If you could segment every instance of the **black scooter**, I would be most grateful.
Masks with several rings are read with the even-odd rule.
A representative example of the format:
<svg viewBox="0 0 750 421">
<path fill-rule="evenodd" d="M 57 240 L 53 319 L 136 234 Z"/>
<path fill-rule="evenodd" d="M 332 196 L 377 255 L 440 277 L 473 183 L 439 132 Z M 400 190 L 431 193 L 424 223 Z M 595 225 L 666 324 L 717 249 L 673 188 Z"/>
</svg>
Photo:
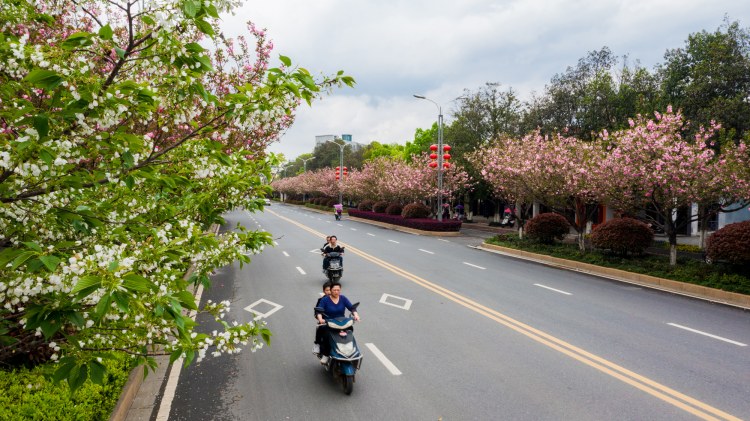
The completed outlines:
<svg viewBox="0 0 750 421">
<path fill-rule="evenodd" d="M 326 270 L 326 275 L 330 282 L 339 281 L 343 274 L 343 266 L 342 261 L 341 254 L 337 252 L 330 252 L 326 254 L 329 260 L 328 266 Z"/>
<path fill-rule="evenodd" d="M 354 321 L 350 312 L 349 317 L 328 318 L 321 307 L 316 307 L 315 310 L 323 315 L 328 331 L 323 340 L 327 341 L 330 345 L 331 354 L 324 366 L 326 370 L 336 379 L 341 382 L 344 391 L 348 396 L 352 393 L 356 370 L 360 369 L 363 357 L 354 337 L 352 328 Z M 352 305 L 355 312 L 360 303 L 358 302 Z M 322 354 L 316 354 L 317 358 L 322 359 Z"/>
</svg>

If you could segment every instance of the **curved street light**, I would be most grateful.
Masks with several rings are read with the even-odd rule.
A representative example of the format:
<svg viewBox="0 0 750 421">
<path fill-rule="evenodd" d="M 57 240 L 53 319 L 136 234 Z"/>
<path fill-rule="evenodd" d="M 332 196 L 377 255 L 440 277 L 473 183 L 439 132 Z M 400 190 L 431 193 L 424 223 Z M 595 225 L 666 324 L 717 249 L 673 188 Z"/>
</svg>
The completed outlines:
<svg viewBox="0 0 750 421">
<path fill-rule="evenodd" d="M 442 221 L 442 216 L 443 212 L 442 205 L 443 200 L 442 196 L 443 172 L 443 122 L 442 107 L 434 101 L 421 95 L 414 94 L 414 98 L 422 99 L 433 103 L 438 109 L 439 114 L 438 119 L 438 141 L 437 174 L 438 196 L 437 200 L 438 204 L 437 217 L 438 221 Z"/>
</svg>

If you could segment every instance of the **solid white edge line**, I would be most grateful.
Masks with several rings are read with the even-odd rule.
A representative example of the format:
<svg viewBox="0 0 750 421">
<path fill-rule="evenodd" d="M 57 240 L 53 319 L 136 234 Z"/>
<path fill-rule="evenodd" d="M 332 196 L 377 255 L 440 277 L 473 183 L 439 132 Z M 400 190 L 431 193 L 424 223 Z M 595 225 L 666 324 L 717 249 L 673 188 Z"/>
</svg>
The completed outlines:
<svg viewBox="0 0 750 421">
<path fill-rule="evenodd" d="M 183 359 L 179 357 L 173 364 L 171 368 L 169 377 L 160 403 L 159 410 L 156 417 L 156 421 L 168 421 L 169 416 L 176 391 L 176 389 L 183 365 Z M 195 296 L 195 302 L 199 305 L 203 291 L 203 285 L 200 284 Z M 191 311 L 190 315 L 191 319 L 195 320 L 196 313 L 195 311 Z"/>
<path fill-rule="evenodd" d="M 392 375 L 397 376 L 403 374 L 373 343 L 366 343 L 366 345 L 375 356 L 386 368 Z"/>
<path fill-rule="evenodd" d="M 666 323 L 669 325 L 681 329 L 695 333 L 715 339 L 729 343 L 739 346 L 745 347 L 749 345 L 739 342 L 735 341 L 715 335 L 705 332 L 694 329 L 674 323 Z"/>
<path fill-rule="evenodd" d="M 297 266 L 296 268 L 302 275 L 306 275 L 306 273 L 301 267 Z"/>
<path fill-rule="evenodd" d="M 480 269 L 485 270 L 486 270 L 486 268 L 476 265 L 467 262 L 463 262 L 463 264 Z"/>
<path fill-rule="evenodd" d="M 434 254 L 435 253 L 427 250 L 421 249 L 417 249 L 420 251 L 430 254 Z"/>
<path fill-rule="evenodd" d="M 540 284 L 533 284 L 533 285 L 550 290 L 556 292 L 566 295 L 572 295 L 572 293 L 567 292 L 557 289 Z"/>
</svg>

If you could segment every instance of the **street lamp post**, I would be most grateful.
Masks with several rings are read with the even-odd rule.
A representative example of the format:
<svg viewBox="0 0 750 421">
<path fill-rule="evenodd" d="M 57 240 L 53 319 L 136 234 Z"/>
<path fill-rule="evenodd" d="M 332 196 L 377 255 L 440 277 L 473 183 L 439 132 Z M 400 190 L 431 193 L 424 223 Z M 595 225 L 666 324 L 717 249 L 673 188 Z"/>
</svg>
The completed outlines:
<svg viewBox="0 0 750 421">
<path fill-rule="evenodd" d="M 341 144 L 332 140 L 328 140 L 328 142 L 331 142 L 339 146 L 340 150 L 340 164 L 339 169 L 341 173 L 341 177 L 339 179 L 339 203 L 343 205 L 343 193 L 341 187 L 341 181 L 343 181 L 343 156 L 344 148 L 349 145 L 345 144 Z"/>
<path fill-rule="evenodd" d="M 307 161 L 312 159 L 316 157 L 312 156 L 306 159 L 301 159 L 303 162 L 303 173 L 306 172 L 306 163 Z M 303 192 L 303 202 L 307 201 L 306 200 L 306 192 Z"/>
<path fill-rule="evenodd" d="M 443 118 L 441 106 L 434 101 L 421 95 L 413 94 L 415 98 L 426 100 L 433 103 L 437 107 L 439 112 L 438 121 L 438 145 L 437 156 L 438 154 L 437 163 L 437 181 L 438 193 L 437 202 L 438 207 L 437 216 L 438 221 L 442 221 L 442 213 L 443 215 L 442 202 L 443 166 Z"/>
</svg>

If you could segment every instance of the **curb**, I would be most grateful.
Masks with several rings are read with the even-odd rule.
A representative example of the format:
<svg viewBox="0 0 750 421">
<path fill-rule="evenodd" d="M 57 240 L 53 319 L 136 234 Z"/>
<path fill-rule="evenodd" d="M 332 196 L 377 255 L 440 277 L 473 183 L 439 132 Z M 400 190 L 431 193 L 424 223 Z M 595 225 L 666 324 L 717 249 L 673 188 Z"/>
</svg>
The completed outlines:
<svg viewBox="0 0 750 421">
<path fill-rule="evenodd" d="M 133 405 L 144 382 L 144 366 L 140 365 L 132 370 L 118 400 L 118 401 L 108 421 L 124 421 L 128 419 Z M 159 386 L 163 383 L 169 371 L 160 366 L 167 360 L 163 360 L 159 365 L 162 370 L 152 372 L 148 377 L 148 382 L 153 382 L 158 381 Z M 220 228 L 219 224 L 213 224 L 206 232 L 217 235 Z M 185 274 L 185 279 L 189 278 L 195 268 L 191 265 Z M 149 414 L 153 411 L 149 410 Z"/>
<path fill-rule="evenodd" d="M 688 283 L 615 269 L 586 263 L 573 261 L 485 243 L 477 248 L 486 251 L 535 262 L 562 269 L 584 273 L 617 281 L 641 286 L 712 302 L 740 308 L 746 310 L 750 310 L 750 295 L 746 295 Z"/>
</svg>

